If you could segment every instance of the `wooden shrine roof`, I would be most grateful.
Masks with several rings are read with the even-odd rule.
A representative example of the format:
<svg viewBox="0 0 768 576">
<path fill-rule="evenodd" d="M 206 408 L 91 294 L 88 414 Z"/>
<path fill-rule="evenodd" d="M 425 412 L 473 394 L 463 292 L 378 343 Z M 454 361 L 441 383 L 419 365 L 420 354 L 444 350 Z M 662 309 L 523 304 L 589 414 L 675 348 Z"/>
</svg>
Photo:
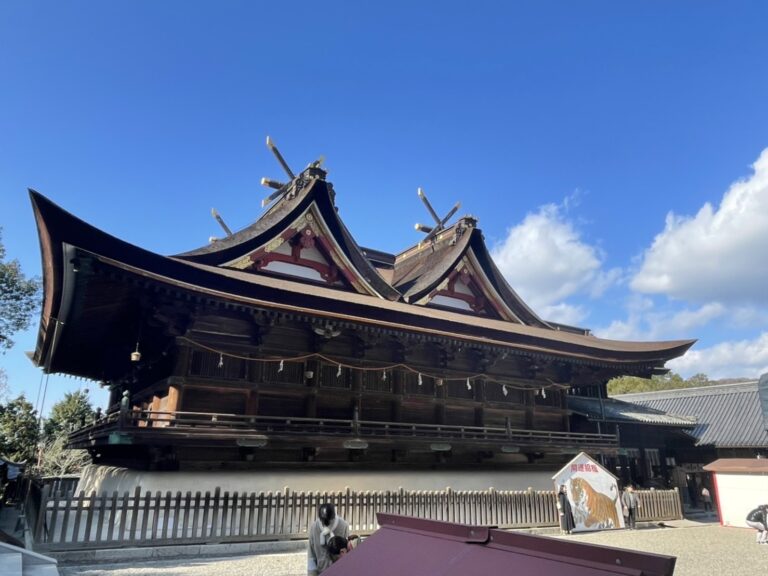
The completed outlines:
<svg viewBox="0 0 768 576">
<path fill-rule="evenodd" d="M 513 353 L 533 353 L 610 367 L 641 366 L 648 370 L 682 354 L 693 344 L 692 340 L 661 342 L 630 342 L 602 339 L 591 336 L 415 305 L 284 278 L 278 278 L 222 267 L 190 258 L 189 254 L 173 257 L 158 255 L 113 237 L 76 218 L 36 192 L 31 192 L 32 201 L 39 229 L 43 254 L 45 291 L 40 333 L 34 361 L 51 372 L 72 370 L 56 356 L 56 345 L 74 351 L 83 347 L 86 338 L 103 345 L 99 338 L 118 338 L 109 332 L 127 321 L 126 303 L 140 300 L 141 282 L 255 309 L 279 311 L 303 317 L 326 319 L 350 325 L 484 345 Z M 113 269 L 138 281 L 119 283 L 120 292 L 115 293 L 114 286 L 103 287 L 84 263 L 95 262 L 105 269 Z M 78 335 L 77 319 L 70 315 L 76 309 L 81 318 L 89 317 L 91 324 L 82 326 Z M 135 334 L 123 336 L 135 343 Z M 99 375 L 81 373 L 80 375 L 95 378 Z"/>
<path fill-rule="evenodd" d="M 454 225 L 439 233 L 433 242 L 417 245 L 403 252 L 396 257 L 394 268 L 393 285 L 402 292 L 404 299 L 411 303 L 419 302 L 437 289 L 462 263 L 466 259 L 476 263 L 478 269 L 472 271 L 480 277 L 481 282 L 489 285 L 492 299 L 498 295 L 499 314 L 502 318 L 532 326 L 551 329 L 550 325 L 536 315 L 514 291 L 508 284 L 494 263 L 488 251 L 481 232 L 476 226 L 476 220 L 467 217 L 461 219 Z"/>
<path fill-rule="evenodd" d="M 223 266 L 257 248 L 266 245 L 276 236 L 276 232 L 288 226 L 309 209 L 314 204 L 328 227 L 336 244 L 350 261 L 357 272 L 371 287 L 374 293 L 388 300 L 398 300 L 401 294 L 383 278 L 358 245 L 338 215 L 328 183 L 319 177 L 312 178 L 291 197 L 280 200 L 256 221 L 242 230 L 197 249 L 176 255 L 178 259 L 218 266 Z"/>
</svg>

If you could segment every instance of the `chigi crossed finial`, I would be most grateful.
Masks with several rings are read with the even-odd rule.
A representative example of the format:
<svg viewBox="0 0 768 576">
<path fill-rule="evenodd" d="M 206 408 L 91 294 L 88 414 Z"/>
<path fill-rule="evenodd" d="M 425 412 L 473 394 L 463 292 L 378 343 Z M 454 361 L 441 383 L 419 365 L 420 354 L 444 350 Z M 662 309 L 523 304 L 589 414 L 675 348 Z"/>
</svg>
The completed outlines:
<svg viewBox="0 0 768 576">
<path fill-rule="evenodd" d="M 261 204 L 263 208 L 268 206 L 277 200 L 290 193 L 301 189 L 306 183 L 308 178 L 313 175 L 324 178 L 326 173 L 321 167 L 325 157 L 321 156 L 316 161 L 309 164 L 308 167 L 297 176 L 292 170 L 270 137 L 266 137 L 266 145 L 274 155 L 290 180 L 287 182 L 282 182 L 266 178 L 261 178 L 261 185 L 275 189 L 274 192 L 262 200 Z M 211 214 L 225 232 L 228 237 L 234 235 L 230 229 L 215 208 L 212 208 Z M 211 243 L 219 239 L 210 237 Z"/>
<path fill-rule="evenodd" d="M 415 229 L 425 233 L 428 235 L 421 241 L 424 243 L 434 238 L 440 231 L 444 229 L 446 224 L 455 213 L 457 212 L 461 205 L 461 203 L 457 202 L 444 218 L 440 219 L 436 212 L 431 205 L 427 197 L 422 188 L 418 187 L 417 192 L 419 197 L 425 205 L 431 216 L 435 222 L 435 226 L 431 227 L 420 223 L 415 224 Z"/>
<path fill-rule="evenodd" d="M 262 200 L 262 207 L 265 207 L 287 194 L 291 189 L 292 185 L 296 180 L 296 176 L 287 163 L 271 138 L 267 135 L 266 145 L 274 155 L 289 178 L 289 182 L 285 183 L 266 178 L 261 178 L 261 185 L 275 189 L 275 192 Z M 324 156 L 320 156 L 316 161 L 311 163 L 308 168 L 319 169 L 324 161 Z M 298 176 L 300 181 L 303 173 Z"/>
</svg>

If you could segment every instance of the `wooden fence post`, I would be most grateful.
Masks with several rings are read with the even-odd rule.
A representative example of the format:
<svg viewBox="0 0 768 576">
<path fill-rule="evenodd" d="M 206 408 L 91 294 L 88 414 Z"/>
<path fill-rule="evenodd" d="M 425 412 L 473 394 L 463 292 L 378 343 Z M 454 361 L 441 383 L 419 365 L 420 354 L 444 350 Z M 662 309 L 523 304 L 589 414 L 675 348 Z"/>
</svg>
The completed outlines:
<svg viewBox="0 0 768 576">
<path fill-rule="evenodd" d="M 42 488 L 37 521 L 35 528 L 35 532 L 34 539 L 36 543 L 43 543 L 46 532 L 46 526 L 47 506 L 50 493 L 50 487 L 46 485 Z"/>
</svg>

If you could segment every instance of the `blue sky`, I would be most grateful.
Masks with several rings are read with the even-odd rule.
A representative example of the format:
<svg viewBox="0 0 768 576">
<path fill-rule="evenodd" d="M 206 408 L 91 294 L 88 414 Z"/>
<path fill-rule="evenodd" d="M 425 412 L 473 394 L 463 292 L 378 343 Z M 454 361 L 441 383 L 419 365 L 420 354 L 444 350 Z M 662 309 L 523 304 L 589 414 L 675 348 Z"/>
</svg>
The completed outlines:
<svg viewBox="0 0 768 576">
<path fill-rule="evenodd" d="M 26 187 L 35 188 L 74 214 L 116 236 L 159 253 L 172 254 L 200 246 L 220 231 L 209 211 L 215 206 L 233 229 L 246 226 L 260 215 L 261 176 L 283 176 L 263 142 L 271 134 L 295 170 L 324 154 L 342 216 L 360 244 L 396 253 L 419 240 L 412 224 L 430 221 L 415 192 L 421 185 L 440 213 L 461 200 L 460 214 L 474 214 L 510 284 L 545 318 L 590 327 L 600 336 L 627 339 L 699 338 L 691 353 L 670 365 L 686 377 L 701 371 L 713 377 L 756 376 L 768 370 L 768 270 L 764 263 L 768 240 L 768 77 L 766 73 L 768 5 L 763 2 L 279 2 L 44 2 L 7 0 L 0 5 L 0 223 L 9 257 L 18 258 L 27 274 L 41 274 L 40 254 Z M 36 398 L 41 375 L 22 354 L 35 346 L 35 330 L 16 336 L 17 346 L 0 358 L 12 391 Z M 87 383 L 51 377 L 47 405 Z"/>
</svg>

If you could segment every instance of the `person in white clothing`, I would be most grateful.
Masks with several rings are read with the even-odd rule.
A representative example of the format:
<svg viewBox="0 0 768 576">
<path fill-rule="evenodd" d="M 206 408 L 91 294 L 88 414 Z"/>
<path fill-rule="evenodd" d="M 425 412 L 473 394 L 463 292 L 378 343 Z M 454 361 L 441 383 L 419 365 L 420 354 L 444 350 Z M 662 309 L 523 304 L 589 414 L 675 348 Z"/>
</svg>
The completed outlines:
<svg viewBox="0 0 768 576">
<path fill-rule="evenodd" d="M 328 502 L 319 506 L 318 517 L 309 527 L 308 551 L 308 559 L 307 570 L 308 576 L 318 576 L 334 562 L 328 547 L 329 542 L 337 535 L 347 539 L 349 535 L 349 527 L 346 521 L 336 514 L 334 506 Z"/>
</svg>

